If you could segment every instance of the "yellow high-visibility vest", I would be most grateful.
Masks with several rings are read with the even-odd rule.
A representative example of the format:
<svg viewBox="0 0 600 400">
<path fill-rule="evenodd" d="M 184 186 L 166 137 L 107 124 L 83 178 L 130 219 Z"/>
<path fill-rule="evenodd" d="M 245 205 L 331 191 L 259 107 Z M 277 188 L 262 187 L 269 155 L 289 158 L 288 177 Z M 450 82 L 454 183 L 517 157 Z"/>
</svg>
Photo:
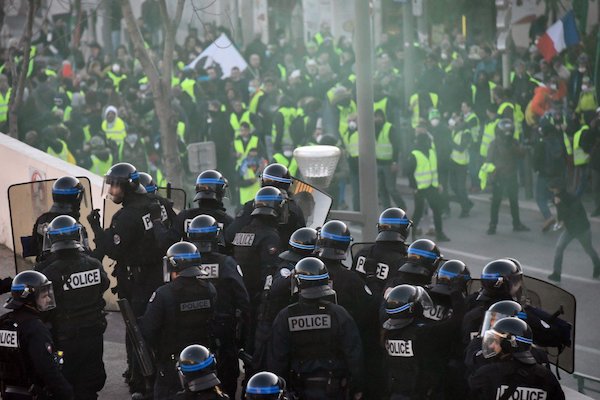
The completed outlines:
<svg viewBox="0 0 600 400">
<path fill-rule="evenodd" d="M 259 141 L 257 136 L 251 136 L 249 140 L 245 146 L 244 141 L 240 138 L 234 140 L 234 148 L 235 152 L 241 154 L 236 161 L 236 169 L 240 167 L 244 159 L 248 156 L 249 152 L 253 149 L 257 149 Z"/>
<path fill-rule="evenodd" d="M 417 163 L 414 175 L 418 190 L 426 189 L 430 187 L 438 187 L 437 159 L 434 149 L 429 149 L 429 157 L 427 157 L 419 150 L 414 150 L 410 153 L 415 157 Z"/>
<path fill-rule="evenodd" d="M 257 191 L 261 189 L 261 184 L 258 178 L 254 183 L 248 186 L 239 188 L 240 196 L 240 203 L 243 204 L 254 199 Z M 257 177 L 254 171 L 249 167 L 244 174 L 244 180 L 252 179 Z"/>
<path fill-rule="evenodd" d="M 376 142 L 375 151 L 376 149 L 376 160 L 388 161 L 393 159 L 393 147 L 390 138 L 390 133 L 392 125 L 388 122 L 385 122 L 381 129 L 381 131 L 378 136 Z"/>
<path fill-rule="evenodd" d="M 185 78 L 180 84 L 182 90 L 189 95 L 194 102 L 196 101 L 195 92 L 195 87 L 196 81 L 193 79 L 189 78 Z"/>
<path fill-rule="evenodd" d="M 374 102 L 374 111 L 381 110 L 383 113 L 386 120 L 388 120 L 387 112 L 386 111 L 387 109 L 388 97 L 384 97 L 378 101 Z"/>
<path fill-rule="evenodd" d="M 8 88 L 8 89 L 5 95 L 0 94 L 0 124 L 8 120 L 9 103 L 12 91 L 12 88 Z"/>
<path fill-rule="evenodd" d="M 104 176 L 113 164 L 113 158 L 110 153 L 106 161 L 99 160 L 99 158 L 92 154 L 90 157 L 92 161 L 92 165 L 89 170 L 97 175 Z"/>
<path fill-rule="evenodd" d="M 275 162 L 283 165 L 288 168 L 288 170 L 291 176 L 296 176 L 297 170 L 298 168 L 297 163 L 294 157 L 291 158 L 291 160 L 287 158 L 284 154 L 280 153 L 275 153 L 273 156 Z"/>
<path fill-rule="evenodd" d="M 353 114 L 357 113 L 357 108 L 356 104 L 354 100 L 350 100 L 350 104 L 344 107 L 338 105 L 337 107 L 339 111 L 339 122 L 338 129 L 340 133 L 347 131 L 348 123 L 348 117 Z"/>
<path fill-rule="evenodd" d="M 462 151 L 457 150 L 459 149 L 453 148 L 451 154 L 451 159 L 456 163 L 460 165 L 468 165 L 470 159 L 469 154 L 468 148 Z M 467 130 L 460 131 L 454 132 L 452 134 L 453 141 L 456 145 L 460 145 L 464 134 L 468 134 L 471 133 Z"/>
<path fill-rule="evenodd" d="M 230 124 L 232 128 L 234 131 L 234 137 L 238 137 L 241 123 L 244 122 L 248 123 L 251 129 L 255 128 L 251 122 L 250 115 L 250 111 L 246 110 L 242 114 L 240 118 L 236 113 L 232 112 L 230 115 Z"/>
<path fill-rule="evenodd" d="M 476 124 L 473 126 L 469 128 L 473 141 L 473 142 L 477 142 L 479 140 L 480 132 L 480 122 L 478 116 L 474 113 L 472 112 L 467 115 L 465 119 L 465 123 L 468 124 L 473 120 L 476 120 Z"/>
<path fill-rule="evenodd" d="M 120 82 L 128 77 L 124 74 L 119 76 L 115 74 L 111 71 L 107 71 L 107 75 L 111 80 L 115 89 L 116 93 L 120 91 Z"/>
<path fill-rule="evenodd" d="M 492 121 L 485 124 L 484 130 L 481 141 L 480 148 L 480 154 L 484 159 L 488 157 L 487 156 L 491 142 L 495 139 L 495 130 L 498 123 L 500 119 L 496 119 Z"/>
<path fill-rule="evenodd" d="M 115 141 L 117 145 L 121 146 L 127 134 L 126 129 L 125 123 L 120 117 L 116 117 L 111 128 L 108 127 L 108 123 L 105 119 L 102 123 L 102 130 L 105 132 L 106 138 Z"/>
<path fill-rule="evenodd" d="M 589 125 L 584 125 L 575 133 L 573 141 L 573 153 L 574 157 L 573 161 L 575 166 L 579 166 L 584 165 L 589 163 L 589 158 L 590 158 L 589 154 L 582 149 L 580 145 L 580 140 L 583 132 L 589 129 Z"/>
<path fill-rule="evenodd" d="M 60 139 L 57 140 L 63 144 L 62 148 L 60 152 L 59 153 L 55 152 L 51 146 L 50 145 L 47 149 L 47 153 L 62 160 L 74 165 L 76 164 L 76 161 L 74 157 L 68 148 L 68 146 L 66 142 Z"/>
<path fill-rule="evenodd" d="M 410 97 L 409 104 L 409 108 L 412 109 L 411 125 L 413 128 L 417 128 L 420 117 L 419 102 L 419 94 L 415 93 Z M 437 94 L 430 92 L 429 95 L 433 108 L 438 109 L 438 102 L 439 98 Z"/>
<path fill-rule="evenodd" d="M 573 156 L 573 148 L 570 140 L 567 134 L 565 133 L 563 133 L 563 139 L 567 155 L 571 156 L 572 154 Z"/>
</svg>

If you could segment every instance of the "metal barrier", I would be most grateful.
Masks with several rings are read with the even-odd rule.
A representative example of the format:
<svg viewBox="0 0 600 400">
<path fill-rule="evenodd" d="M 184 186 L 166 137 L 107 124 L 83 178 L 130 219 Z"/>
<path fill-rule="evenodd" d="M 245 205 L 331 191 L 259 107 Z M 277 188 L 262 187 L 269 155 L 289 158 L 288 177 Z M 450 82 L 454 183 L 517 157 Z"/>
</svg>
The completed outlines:
<svg viewBox="0 0 600 400">
<path fill-rule="evenodd" d="M 596 393 L 600 393 L 600 378 L 576 372 L 571 375 L 577 380 L 577 388 L 578 392 L 585 394 L 585 389 Z M 597 387 L 586 386 L 586 380 L 597 384 Z"/>
</svg>

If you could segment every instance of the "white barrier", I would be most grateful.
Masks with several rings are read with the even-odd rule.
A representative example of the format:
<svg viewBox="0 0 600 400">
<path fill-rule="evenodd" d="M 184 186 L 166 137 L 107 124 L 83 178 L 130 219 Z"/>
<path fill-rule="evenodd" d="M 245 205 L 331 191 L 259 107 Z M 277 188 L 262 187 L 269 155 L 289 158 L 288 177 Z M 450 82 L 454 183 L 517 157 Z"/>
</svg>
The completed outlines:
<svg viewBox="0 0 600 400">
<path fill-rule="evenodd" d="M 0 193 L 2 193 L 2 200 L 0 204 L 0 243 L 12 249 L 13 247 L 7 191 L 10 185 L 20 183 L 61 177 L 65 175 L 78 176 L 85 176 L 89 178 L 92 188 L 92 196 L 94 207 L 101 208 L 102 203 L 101 194 L 103 178 L 87 170 L 63 161 L 4 134 L 0 134 Z"/>
</svg>

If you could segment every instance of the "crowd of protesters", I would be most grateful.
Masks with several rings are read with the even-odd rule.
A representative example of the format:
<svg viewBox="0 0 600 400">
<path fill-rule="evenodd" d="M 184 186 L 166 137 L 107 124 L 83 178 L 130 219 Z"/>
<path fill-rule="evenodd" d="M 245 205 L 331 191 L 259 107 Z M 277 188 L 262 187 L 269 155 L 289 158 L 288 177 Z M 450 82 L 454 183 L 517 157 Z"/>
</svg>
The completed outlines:
<svg viewBox="0 0 600 400">
<path fill-rule="evenodd" d="M 416 77 L 403 76 L 406 50 L 398 39 L 383 33 L 375 51 L 376 62 L 373 79 L 377 162 L 381 206 L 406 206 L 396 183 L 397 174 L 404 173 L 417 193 L 419 183 L 412 179 L 417 164 L 410 154 L 420 136 L 436 152 L 440 195 L 435 198 L 442 213 L 450 214 L 450 200 L 460 203 L 460 217 L 468 217 L 472 204 L 468 194 L 499 185 L 510 197 L 516 197 L 519 184 L 533 191 L 543 219 L 543 229 L 549 229 L 557 222 L 549 206 L 552 199 L 549 184 L 558 180 L 578 197 L 591 192 L 596 203 L 591 215 L 600 215 L 600 123 L 590 55 L 581 44 L 546 62 L 533 46 L 522 54 L 514 53 L 509 88 L 503 87 L 499 52 L 491 45 L 449 29 L 439 43 L 415 48 Z M 330 190 L 338 208 L 358 208 L 358 137 L 353 44 L 347 36 L 333 37 L 329 24 L 325 22 L 311 41 L 291 41 L 283 31 L 277 31 L 269 45 L 258 35 L 240 50 L 249 65 L 246 69 L 232 68 L 225 80 L 220 65 L 197 63 L 195 69 L 186 66 L 223 32 L 232 35 L 224 28 L 206 24 L 202 33 L 190 27 L 186 39 L 175 47 L 172 83 L 173 129 L 179 140 L 183 168 L 188 169 L 186 144 L 205 141 L 215 142 L 218 169 L 228 178 L 239 205 L 254 197 L 261 169 L 269 162 L 280 162 L 298 174 L 292 152 L 298 146 L 317 144 L 338 145 L 345 151 Z M 119 35 L 121 19 L 114 27 L 110 52 L 96 42 L 84 46 L 84 52 L 69 47 L 68 32 L 61 20 L 53 26 L 46 22 L 33 43 L 24 102 L 18 111 L 19 139 L 33 146 L 102 175 L 116 161 L 127 161 L 154 175 L 159 185 L 163 184 L 160 135 L 149 83 L 127 40 Z M 11 39 L 0 60 L 0 131 L 8 132 L 8 102 L 16 81 L 8 67 L 7 56 L 11 53 L 19 69 L 22 56 L 18 39 Z M 151 28 L 152 10 L 143 10 L 145 17 L 138 22 L 155 64 L 160 68 L 161 32 Z M 504 153 L 494 147 L 497 123 L 505 118 L 513 122 L 515 151 Z M 404 87 L 410 79 L 416 90 L 405 104 Z M 513 213 L 513 227 L 523 227 L 517 217 Z M 507 169 L 516 179 L 501 178 Z M 493 215 L 488 233 L 495 233 Z M 490 158 L 494 158 L 494 171 L 489 170 Z M 194 178 L 199 171 L 184 171 Z"/>
</svg>

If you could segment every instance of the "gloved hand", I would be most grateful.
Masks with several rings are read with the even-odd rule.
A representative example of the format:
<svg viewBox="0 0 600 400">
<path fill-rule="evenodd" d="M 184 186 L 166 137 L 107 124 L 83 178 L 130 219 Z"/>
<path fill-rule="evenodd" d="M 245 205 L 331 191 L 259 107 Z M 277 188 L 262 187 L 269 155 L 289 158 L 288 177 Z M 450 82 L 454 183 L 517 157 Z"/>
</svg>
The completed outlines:
<svg viewBox="0 0 600 400">
<path fill-rule="evenodd" d="M 93 209 L 87 217 L 87 219 L 89 223 L 94 231 L 94 233 L 97 229 L 101 229 L 100 220 L 100 210 L 98 209 Z"/>
<path fill-rule="evenodd" d="M 156 221 L 162 221 L 162 208 L 159 202 L 154 202 L 149 205 L 150 215 L 150 217 L 153 222 Z"/>
</svg>

